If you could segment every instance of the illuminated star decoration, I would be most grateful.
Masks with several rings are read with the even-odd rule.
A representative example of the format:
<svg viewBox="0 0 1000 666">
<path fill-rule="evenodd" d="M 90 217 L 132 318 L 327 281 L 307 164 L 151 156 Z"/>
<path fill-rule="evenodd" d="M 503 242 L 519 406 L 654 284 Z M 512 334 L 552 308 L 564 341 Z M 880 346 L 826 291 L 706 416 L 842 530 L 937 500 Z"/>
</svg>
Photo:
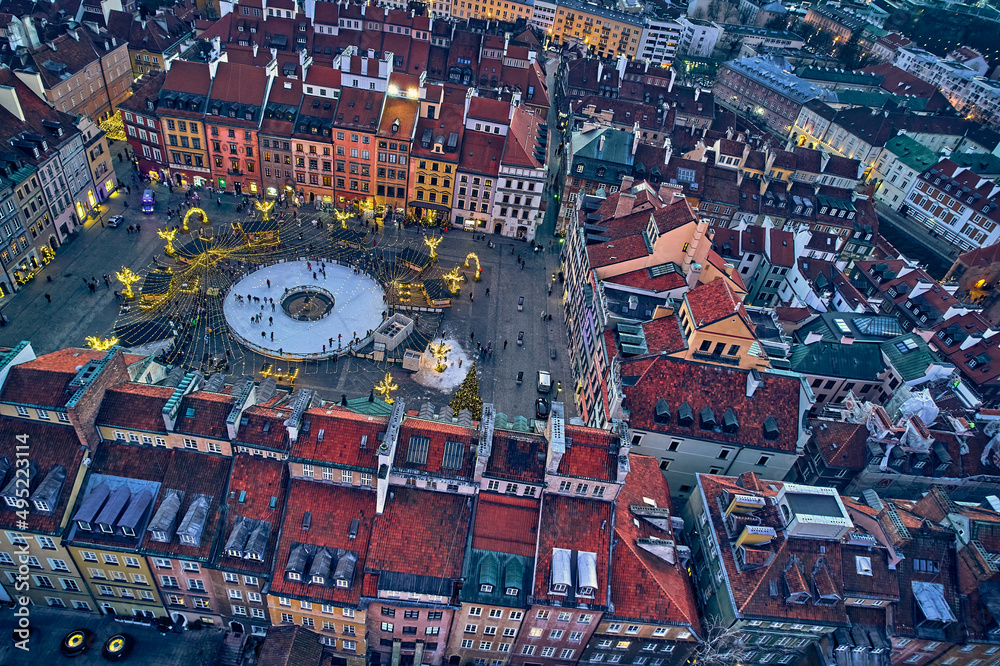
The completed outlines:
<svg viewBox="0 0 1000 666">
<path fill-rule="evenodd" d="M 105 351 L 117 345 L 120 340 L 116 337 L 112 337 L 107 339 L 103 339 L 98 336 L 87 336 L 85 341 L 89 348 L 100 351 Z"/>
<path fill-rule="evenodd" d="M 174 256 L 176 252 L 173 246 L 173 242 L 177 234 L 177 229 L 168 229 L 157 232 L 160 238 L 166 240 L 165 253 L 170 256 Z"/>
<path fill-rule="evenodd" d="M 445 344 L 443 340 L 437 344 L 431 343 L 429 346 L 429 350 L 432 356 L 437 362 L 434 369 L 438 372 L 444 372 L 447 368 L 447 354 L 452 350 L 451 346 Z"/>
<path fill-rule="evenodd" d="M 338 210 L 334 212 L 336 218 L 340 223 L 342 229 L 348 229 L 347 221 L 350 217 L 350 213 L 344 211 L 340 211 Z"/>
<path fill-rule="evenodd" d="M 449 291 L 453 294 L 457 294 L 460 289 L 460 283 L 464 280 L 464 276 L 459 273 L 461 267 L 457 266 L 450 271 L 442 275 L 442 279 L 447 283 Z"/>
<path fill-rule="evenodd" d="M 439 246 L 443 239 L 443 237 L 439 236 L 433 236 L 425 237 L 423 241 L 431 250 L 430 254 L 430 258 L 432 261 L 437 259 L 438 255 L 436 251 L 437 247 Z"/>
<path fill-rule="evenodd" d="M 476 253 L 469 253 L 466 258 L 463 266 L 467 268 L 470 267 L 470 258 L 476 262 L 476 271 L 474 275 L 474 280 L 478 282 L 481 278 L 482 269 L 481 266 L 480 261 Z"/>
<path fill-rule="evenodd" d="M 261 201 L 257 200 L 255 203 L 255 207 L 262 215 L 262 221 L 270 221 L 270 212 L 274 207 L 276 202 L 274 200 L 266 201 Z"/>
<path fill-rule="evenodd" d="M 394 400 L 391 396 L 391 393 L 399 389 L 398 385 L 394 383 L 391 373 L 387 372 L 383 380 L 374 385 L 374 391 L 380 395 L 387 404 L 393 404 Z"/>
<path fill-rule="evenodd" d="M 140 276 L 135 273 L 127 267 L 123 266 L 122 270 L 115 274 L 117 280 L 124 285 L 124 289 L 123 294 L 125 298 L 130 299 L 134 297 L 132 285 L 140 280 Z"/>
</svg>

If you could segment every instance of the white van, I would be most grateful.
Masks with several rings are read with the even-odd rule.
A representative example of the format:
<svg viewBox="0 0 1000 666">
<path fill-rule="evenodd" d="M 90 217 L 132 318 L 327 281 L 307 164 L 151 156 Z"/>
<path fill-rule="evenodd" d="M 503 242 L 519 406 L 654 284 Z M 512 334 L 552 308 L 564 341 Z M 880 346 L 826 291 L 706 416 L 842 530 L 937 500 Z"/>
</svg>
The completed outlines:
<svg viewBox="0 0 1000 666">
<path fill-rule="evenodd" d="M 550 373 L 547 371 L 537 371 L 537 392 L 546 394 L 550 392 L 552 383 Z"/>
</svg>

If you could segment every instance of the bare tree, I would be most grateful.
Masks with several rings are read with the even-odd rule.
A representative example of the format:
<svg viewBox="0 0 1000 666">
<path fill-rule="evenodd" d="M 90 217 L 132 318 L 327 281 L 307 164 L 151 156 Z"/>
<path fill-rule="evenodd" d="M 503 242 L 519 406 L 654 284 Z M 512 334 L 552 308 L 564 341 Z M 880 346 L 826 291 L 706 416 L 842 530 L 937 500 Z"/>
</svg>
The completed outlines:
<svg viewBox="0 0 1000 666">
<path fill-rule="evenodd" d="M 712 615 L 703 622 L 704 633 L 691 657 L 691 663 L 697 663 L 706 666 L 727 666 L 744 663 L 747 661 L 752 652 L 745 644 L 743 638 L 743 632 L 733 626 L 727 625 L 717 616 Z"/>
</svg>

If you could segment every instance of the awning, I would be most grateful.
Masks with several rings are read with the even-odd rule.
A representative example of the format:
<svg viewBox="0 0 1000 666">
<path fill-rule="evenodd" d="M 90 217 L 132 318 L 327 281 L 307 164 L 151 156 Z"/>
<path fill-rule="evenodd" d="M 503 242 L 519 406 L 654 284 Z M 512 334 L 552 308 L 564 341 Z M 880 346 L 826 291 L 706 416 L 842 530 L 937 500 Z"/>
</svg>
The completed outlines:
<svg viewBox="0 0 1000 666">
<path fill-rule="evenodd" d="M 427 201 L 415 201 L 408 202 L 410 207 L 427 209 L 442 212 L 450 212 L 452 208 L 440 204 L 425 202 Z"/>
</svg>

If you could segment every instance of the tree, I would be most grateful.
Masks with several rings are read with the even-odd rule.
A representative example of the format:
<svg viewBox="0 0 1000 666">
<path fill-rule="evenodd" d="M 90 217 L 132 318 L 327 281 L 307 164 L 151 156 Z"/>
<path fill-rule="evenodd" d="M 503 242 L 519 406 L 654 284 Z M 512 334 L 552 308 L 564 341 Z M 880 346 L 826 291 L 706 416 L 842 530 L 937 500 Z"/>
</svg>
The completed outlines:
<svg viewBox="0 0 1000 666">
<path fill-rule="evenodd" d="M 704 632 L 688 662 L 716 666 L 727 666 L 745 663 L 752 653 L 743 641 L 742 632 L 733 626 L 726 625 L 718 616 L 709 616 L 703 624 Z"/>
<path fill-rule="evenodd" d="M 480 419 L 482 414 L 483 402 L 480 392 L 475 362 L 473 363 L 465 378 L 454 394 L 449 404 L 456 414 L 462 409 L 468 409 L 472 414 L 474 419 Z"/>
</svg>

